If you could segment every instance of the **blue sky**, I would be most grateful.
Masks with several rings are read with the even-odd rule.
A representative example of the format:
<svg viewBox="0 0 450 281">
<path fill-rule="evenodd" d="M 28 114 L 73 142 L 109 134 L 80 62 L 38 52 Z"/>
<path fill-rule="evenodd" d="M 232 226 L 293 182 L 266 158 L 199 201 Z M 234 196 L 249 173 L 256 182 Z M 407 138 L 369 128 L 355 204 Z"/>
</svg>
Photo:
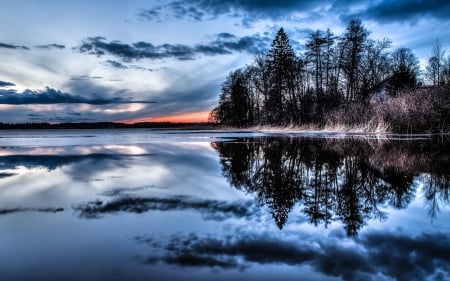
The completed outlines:
<svg viewBox="0 0 450 281">
<path fill-rule="evenodd" d="M 335 34 L 342 34 L 350 18 L 360 18 L 374 39 L 391 38 L 394 47 L 410 47 L 424 65 L 431 52 L 432 43 L 438 38 L 446 49 L 450 44 L 450 1 L 387 1 L 288 0 L 268 1 L 207 0 L 165 1 L 109 1 L 3 0 L 0 14 L 0 122 L 38 122 L 151 121 L 161 117 L 193 113 L 202 117 L 217 104 L 221 84 L 230 71 L 250 63 L 255 53 L 267 51 L 277 29 L 284 27 L 297 51 L 301 52 L 306 38 L 311 31 L 330 28 Z"/>
</svg>

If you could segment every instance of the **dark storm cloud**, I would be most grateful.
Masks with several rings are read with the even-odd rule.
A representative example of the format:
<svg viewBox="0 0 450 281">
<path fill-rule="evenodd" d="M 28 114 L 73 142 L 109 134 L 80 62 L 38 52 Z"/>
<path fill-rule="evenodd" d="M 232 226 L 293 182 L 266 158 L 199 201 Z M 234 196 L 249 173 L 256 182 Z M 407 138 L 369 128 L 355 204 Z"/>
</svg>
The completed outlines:
<svg viewBox="0 0 450 281">
<path fill-rule="evenodd" d="M 57 208 L 20 208 L 4 209 L 0 209 L 0 216 L 2 215 L 6 215 L 15 213 L 26 212 L 37 212 L 52 213 L 63 212 L 64 210 L 63 208 L 59 207 Z"/>
<path fill-rule="evenodd" d="M 73 207 L 80 217 L 85 218 L 97 218 L 105 214 L 112 214 L 120 212 L 141 213 L 152 211 L 195 210 L 202 214 L 203 218 L 207 220 L 212 220 L 221 221 L 233 217 L 250 217 L 254 215 L 254 208 L 250 201 L 243 201 L 231 202 L 203 199 L 185 196 L 161 197 L 136 197 L 120 196 L 108 202 L 95 201 L 82 204 Z"/>
<path fill-rule="evenodd" d="M 320 273 L 345 280 L 395 280 L 404 281 L 423 280 L 434 277 L 438 280 L 445 280 L 450 277 L 448 273 L 450 269 L 450 237 L 440 233 L 430 234 L 424 234 L 414 237 L 400 234 L 376 232 L 355 240 L 353 247 L 349 240 L 341 241 L 342 237 L 332 236 L 325 238 L 312 237 L 293 240 L 286 240 L 256 233 L 248 234 L 238 234 L 221 238 L 209 237 L 200 237 L 195 234 L 185 235 L 172 235 L 167 241 L 163 242 L 151 237 L 135 237 L 137 242 L 147 244 L 154 248 L 161 248 L 165 249 L 165 254 L 160 256 L 150 255 L 145 263 L 153 264 L 159 262 L 185 267 L 216 267 L 226 269 L 230 268 L 249 267 L 253 264 L 268 265 L 288 265 L 293 266 L 308 265 Z"/>
<path fill-rule="evenodd" d="M 106 42 L 104 38 L 100 37 L 90 37 L 83 41 L 82 45 L 77 48 L 79 52 L 86 54 L 101 56 L 107 54 L 116 56 L 127 62 L 146 58 L 149 59 L 158 59 L 170 57 L 181 59 L 189 58 L 193 56 L 193 49 L 184 45 L 174 45 L 166 44 L 158 46 L 144 42 L 139 42 L 132 44 L 126 44 L 116 41 Z"/>
<path fill-rule="evenodd" d="M 0 87 L 6 87 L 15 86 L 15 84 L 11 82 L 4 81 L 0 81 Z"/>
<path fill-rule="evenodd" d="M 36 48 L 43 49 L 65 49 L 65 45 L 57 44 L 49 44 L 45 45 L 41 45 L 35 46 Z"/>
<path fill-rule="evenodd" d="M 326 0 L 320 1 L 296 0 L 281 0 L 277 1 L 269 0 L 262 0 L 256 1 L 248 0 L 244 1 L 236 0 L 189 0 L 187 1 L 173 1 L 163 6 L 157 6 L 151 9 L 143 10 L 138 15 L 144 19 L 158 21 L 169 19 L 171 15 L 176 18 L 189 18 L 198 21 L 215 18 L 219 16 L 236 17 L 242 18 L 243 22 L 252 22 L 256 20 L 269 18 L 276 19 L 289 16 L 293 12 L 302 12 L 333 1 Z"/>
<path fill-rule="evenodd" d="M 425 1 L 419 0 L 404 0 L 396 1 L 392 0 L 372 1 L 362 1 L 350 0 L 346 1 L 328 0 L 317 1 L 299 0 L 282 0 L 278 1 L 266 0 L 248 0 L 244 1 L 234 0 L 189 0 L 185 1 L 172 1 L 167 4 L 154 7 L 150 9 L 142 10 L 138 15 L 143 19 L 157 21 L 169 20 L 175 18 L 185 18 L 197 21 L 203 21 L 208 19 L 212 19 L 222 16 L 237 18 L 242 21 L 243 26 L 249 26 L 254 22 L 259 20 L 268 19 L 278 20 L 283 18 L 288 19 L 296 12 L 307 12 L 310 18 L 321 15 L 314 10 L 321 7 L 322 12 L 338 13 L 346 24 L 352 18 L 370 19 L 381 22 L 391 22 L 402 21 L 414 22 L 421 18 L 426 19 L 432 18 L 447 21 L 449 20 L 448 14 L 450 13 L 450 2 L 438 0 Z M 356 9 L 359 12 L 351 12 Z"/>
<path fill-rule="evenodd" d="M 49 104 L 72 103 L 77 104 L 81 103 L 94 105 L 115 104 L 140 103 L 154 103 L 150 101 L 135 101 L 126 99 L 118 98 L 106 98 L 98 97 L 87 98 L 73 95 L 66 93 L 48 87 L 44 90 L 38 91 L 28 90 L 28 89 L 20 93 L 14 90 L 0 90 L 0 104 L 22 105 L 27 104 Z"/>
<path fill-rule="evenodd" d="M 3 43 L 0 42 L 0 48 L 13 49 L 17 49 L 28 50 L 31 48 L 24 46 L 19 46 Z"/>
<path fill-rule="evenodd" d="M 385 0 L 383 1 L 372 2 L 368 1 L 367 9 L 357 13 L 344 16 L 346 20 L 352 18 L 371 19 L 382 23 L 395 22 L 411 22 L 413 23 L 420 19 L 430 20 L 431 19 L 437 19 L 441 21 L 448 22 L 450 19 L 448 15 L 450 14 L 450 1 L 432 0 L 427 1 L 417 0 L 402 0 L 398 1 L 390 0 Z"/>
<path fill-rule="evenodd" d="M 107 42 L 105 38 L 101 37 L 90 37 L 83 41 L 81 45 L 75 48 L 81 53 L 100 56 L 107 55 L 112 55 L 117 57 L 126 62 L 142 59 L 149 59 L 154 60 L 158 59 L 171 58 L 182 60 L 190 60 L 195 59 L 200 55 L 210 56 L 230 54 L 234 52 L 246 52 L 252 54 L 258 53 L 265 49 L 270 41 L 269 37 L 263 36 L 256 34 L 252 36 L 246 36 L 238 38 L 230 34 L 221 33 L 212 41 L 206 44 L 199 44 L 192 46 L 181 44 L 168 44 L 156 45 L 146 42 L 138 42 L 131 44 L 126 44 L 119 41 L 113 41 Z M 112 61 L 108 61 L 113 67 L 120 68 L 124 64 L 117 64 Z"/>
</svg>

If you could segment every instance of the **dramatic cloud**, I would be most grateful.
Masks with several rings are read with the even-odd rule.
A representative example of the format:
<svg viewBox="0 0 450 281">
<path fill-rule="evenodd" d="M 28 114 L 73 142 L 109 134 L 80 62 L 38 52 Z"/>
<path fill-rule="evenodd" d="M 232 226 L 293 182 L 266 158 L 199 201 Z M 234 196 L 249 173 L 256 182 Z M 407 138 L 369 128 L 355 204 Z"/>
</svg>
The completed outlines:
<svg viewBox="0 0 450 281">
<path fill-rule="evenodd" d="M 136 101 L 120 98 L 105 98 L 99 97 L 87 98 L 79 96 L 76 96 L 53 89 L 47 87 L 45 90 L 40 91 L 26 90 L 20 93 L 14 90 L 0 90 L 0 104 L 22 105 L 23 104 L 47 104 L 70 103 L 81 103 L 94 105 L 115 104 L 140 103 L 155 103 L 150 101 Z"/>
<path fill-rule="evenodd" d="M 17 49 L 28 50 L 31 49 L 25 46 L 18 46 L 9 44 L 1 43 L 0 41 L 0 48 L 13 49 Z"/>
<path fill-rule="evenodd" d="M 63 212 L 64 210 L 63 208 L 59 207 L 57 208 L 20 208 L 4 209 L 0 209 L 0 216 L 14 213 L 25 212 L 39 212 L 52 213 Z"/>
<path fill-rule="evenodd" d="M 168 241 L 162 243 L 151 237 L 140 236 L 135 238 L 137 242 L 146 244 L 157 249 L 161 247 L 165 250 L 165 254 L 160 256 L 152 255 L 147 258 L 145 263 L 152 264 L 159 262 L 184 267 L 213 267 L 225 269 L 238 268 L 246 268 L 256 264 L 263 265 L 286 265 L 293 266 L 308 265 L 320 273 L 345 280 L 398 280 L 402 281 L 425 280 L 434 276 L 438 280 L 445 280 L 449 277 L 450 263 L 450 237 L 443 234 L 423 234 L 416 237 L 412 237 L 400 234 L 378 232 L 365 235 L 361 239 L 341 241 L 339 237 L 317 238 L 308 237 L 298 240 L 288 240 L 267 235 L 255 234 L 238 234 L 221 238 L 208 237 L 200 237 L 196 234 L 171 236 Z"/>
<path fill-rule="evenodd" d="M 161 197 L 135 197 L 121 196 L 108 202 L 96 201 L 84 203 L 74 207 L 74 210 L 79 213 L 79 216 L 83 218 L 97 218 L 104 214 L 113 214 L 119 212 L 141 213 L 155 210 L 160 211 L 189 210 L 194 210 L 200 212 L 206 220 L 212 220 L 221 221 L 233 217 L 252 217 L 256 211 L 250 201 L 245 201 L 231 202 L 203 199 L 185 196 Z"/>
<path fill-rule="evenodd" d="M 387 276 L 395 276 L 399 280 L 425 280 L 429 277 L 436 275 L 436 280 L 448 280 L 450 269 L 450 237 L 444 233 L 428 234 L 422 234 L 416 237 L 410 237 L 391 233 L 387 234 L 379 233 L 373 233 L 361 238 L 361 243 L 366 248 L 369 260 L 373 263 L 372 267 L 377 268 Z M 446 275 L 441 279 L 437 277 L 443 273 Z"/>
<path fill-rule="evenodd" d="M 194 46 L 190 46 L 182 44 L 170 44 L 154 45 L 150 43 L 141 41 L 131 44 L 126 44 L 119 41 L 113 41 L 107 42 L 105 38 L 101 37 L 89 37 L 79 46 L 76 49 L 81 53 L 99 56 L 108 55 L 115 56 L 126 62 L 142 59 L 149 59 L 153 60 L 167 58 L 172 58 L 180 60 L 192 60 L 197 58 L 202 55 L 205 56 L 226 55 L 235 52 L 246 52 L 252 54 L 260 52 L 266 49 L 271 39 L 257 34 L 252 36 L 246 36 L 239 38 L 233 35 L 223 33 L 216 36 L 216 39 L 206 44 L 198 44 Z M 122 68 L 126 66 L 108 59 L 107 63 L 116 68 Z"/>
<path fill-rule="evenodd" d="M 329 10 L 334 11 L 338 11 L 341 17 L 346 22 L 351 18 L 373 19 L 381 22 L 404 21 L 413 21 L 423 18 L 433 18 L 441 20 L 448 21 L 448 15 L 450 11 L 450 3 L 438 0 L 424 1 L 417 0 L 411 1 L 404 0 L 398 1 L 387 0 L 379 1 L 348 1 L 326 0 L 318 1 L 296 0 L 289 0 L 273 1 L 269 0 L 255 1 L 247 1 L 229 0 L 225 1 L 215 0 L 189 0 L 185 1 L 172 1 L 164 5 L 156 6 L 150 9 L 140 11 L 139 16 L 143 19 L 154 21 L 163 21 L 171 18 L 175 18 L 179 19 L 186 18 L 198 21 L 203 21 L 209 19 L 214 19 L 220 16 L 224 16 L 241 19 L 245 26 L 258 20 L 267 19 L 278 20 L 283 19 L 287 19 L 294 14 L 308 11 L 311 17 L 315 12 L 315 8 L 325 12 Z M 355 14 L 354 10 L 358 10 Z"/>
<path fill-rule="evenodd" d="M 15 86 L 15 84 L 11 82 L 4 81 L 0 81 L 0 87 L 6 87 Z"/>
<path fill-rule="evenodd" d="M 284 0 L 278 1 L 265 0 L 257 1 L 247 1 L 229 0 L 225 1 L 217 0 L 189 0 L 187 1 L 172 1 L 162 6 L 156 6 L 150 9 L 143 10 L 138 14 L 141 18 L 154 21 L 162 21 L 174 17 L 179 19 L 183 18 L 187 18 L 199 21 L 210 19 L 214 19 L 220 16 L 225 16 L 235 18 L 241 18 L 244 25 L 260 19 L 278 19 L 287 17 L 294 12 L 300 12 L 313 9 L 323 4 L 329 3 L 333 1 Z"/>
<path fill-rule="evenodd" d="M 50 44 L 46 45 L 40 45 L 36 46 L 36 48 L 45 49 L 65 49 L 65 45 L 57 44 Z"/>
<path fill-rule="evenodd" d="M 216 105 L 222 83 L 230 71 L 251 63 L 253 54 L 265 53 L 270 47 L 275 34 L 281 26 L 287 31 L 292 45 L 298 54 L 304 53 L 304 44 L 312 31 L 330 29 L 337 37 L 342 33 L 350 18 L 359 17 L 376 40 L 388 35 L 393 42 L 393 48 L 408 47 L 418 56 L 422 69 L 428 60 L 433 42 L 439 38 L 444 49 L 448 49 L 449 4 L 445 1 L 391 0 L 368 1 L 306 0 L 242 0 L 162 0 L 143 3 L 136 1 L 116 2 L 112 5 L 105 3 L 72 4 L 73 17 L 61 17 L 65 24 L 56 25 L 46 21 L 33 21 L 33 19 L 48 17 L 50 10 L 52 15 L 64 15 L 68 5 L 40 5 L 28 10 L 19 9 L 24 3 L 15 2 L 0 12 L 4 38 L 0 43 L 0 55 L 4 56 L 0 73 L 0 90 L 16 89 L 17 93 L 1 92 L 0 103 L 25 106 L 19 107 L 2 106 L 0 116 L 3 122 L 37 122 L 118 121 L 140 120 L 192 113 L 208 112 Z M 61 95 L 21 95 L 24 89 L 31 89 L 33 93 L 46 92 L 45 85 L 71 95 L 67 99 Z M 145 105 L 127 106 L 120 103 L 146 99 L 158 102 L 158 106 Z M 63 102 L 73 103 L 63 107 L 34 107 L 42 97 L 47 104 Z M 89 37 L 89 29 L 94 35 L 101 35 L 105 37 Z M 22 11 L 20 17 L 12 11 Z M 80 115 L 67 115 L 72 111 Z M 31 19 L 27 21 L 19 21 L 23 18 Z M 96 107 L 85 106 L 84 102 Z M 35 30 L 45 30 L 44 34 Z M 96 77 L 103 77 L 100 82 Z M 30 107 L 25 103 L 31 101 Z"/>
<path fill-rule="evenodd" d="M 406 0 L 397 1 L 389 0 L 382 0 L 384 1 L 368 2 L 367 9 L 357 13 L 347 15 L 343 18 L 347 19 L 352 18 L 371 19 L 382 23 L 395 22 L 416 22 L 421 19 L 435 19 L 446 22 L 450 20 L 449 16 L 450 12 L 450 2 L 437 0 L 424 1 L 416 0 L 412 1 Z"/>
</svg>

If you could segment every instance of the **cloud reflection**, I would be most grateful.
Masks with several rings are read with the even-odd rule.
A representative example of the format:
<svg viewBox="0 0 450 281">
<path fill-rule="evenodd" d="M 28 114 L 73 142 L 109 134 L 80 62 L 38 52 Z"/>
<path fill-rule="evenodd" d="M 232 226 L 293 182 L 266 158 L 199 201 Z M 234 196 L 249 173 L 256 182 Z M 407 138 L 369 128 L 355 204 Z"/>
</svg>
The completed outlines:
<svg viewBox="0 0 450 281">
<path fill-rule="evenodd" d="M 450 238 L 447 234 L 437 233 L 422 234 L 412 237 L 401 233 L 385 232 L 375 232 L 364 235 L 358 239 L 346 239 L 334 234 L 329 237 L 311 236 L 304 239 L 288 240 L 264 234 L 251 233 L 222 237 L 201 237 L 196 234 L 184 235 L 179 234 L 171 236 L 163 243 L 157 241 L 153 238 L 140 236 L 135 238 L 138 243 L 143 243 L 155 248 L 163 249 L 164 255 L 151 255 L 145 260 L 146 264 L 164 263 L 175 266 L 188 267 L 210 267 L 225 269 L 243 269 L 260 265 L 282 265 L 295 266 L 306 265 L 311 266 L 314 270 L 327 276 L 341 278 L 345 280 L 425 280 L 429 278 L 436 280 L 446 280 L 450 277 L 448 273 L 450 269 Z"/>
<path fill-rule="evenodd" d="M 114 214 L 119 212 L 142 213 L 152 211 L 164 211 L 195 210 L 202 214 L 204 220 L 210 220 L 221 221 L 233 217 L 241 218 L 254 216 L 257 211 L 251 201 L 238 201 L 232 202 L 204 199 L 188 196 L 154 197 L 138 197 L 120 196 L 108 202 L 98 200 L 80 204 L 73 207 L 75 211 L 80 217 L 89 219 L 98 218 L 105 214 Z"/>
<path fill-rule="evenodd" d="M 103 154 L 91 154 L 89 155 L 14 155 L 4 156 L 0 157 L 0 164 L 3 169 L 15 169 L 21 166 L 31 169 L 32 168 L 45 168 L 49 170 L 49 171 L 54 170 L 60 167 L 88 160 L 94 161 L 97 160 L 106 160 L 104 159 L 115 160 L 120 159 L 120 156 L 115 155 Z M 4 172 L 3 175 L 7 176 Z M 13 174 L 9 174 L 12 176 Z"/>
<path fill-rule="evenodd" d="M 136 145 L 129 145 L 109 144 L 107 145 L 75 146 L 59 147 L 18 148 L 14 147 L 10 148 L 0 148 L 0 179 L 18 175 L 14 171 L 21 167 L 29 169 L 33 169 L 37 168 L 52 171 L 65 166 L 70 166 L 69 173 L 78 178 L 98 173 L 110 169 L 115 165 L 123 167 L 127 164 L 123 160 L 130 159 L 134 157 L 147 157 L 156 155 L 148 152 L 147 148 Z M 90 135 L 79 136 L 79 137 L 88 138 L 95 137 Z"/>
</svg>

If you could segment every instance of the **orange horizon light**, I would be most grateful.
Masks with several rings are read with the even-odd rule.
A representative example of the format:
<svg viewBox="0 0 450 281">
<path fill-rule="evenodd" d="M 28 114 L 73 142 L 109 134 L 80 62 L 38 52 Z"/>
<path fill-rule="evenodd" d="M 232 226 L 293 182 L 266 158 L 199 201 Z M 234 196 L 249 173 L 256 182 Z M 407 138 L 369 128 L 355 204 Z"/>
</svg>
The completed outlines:
<svg viewBox="0 0 450 281">
<path fill-rule="evenodd" d="M 208 121 L 209 111 L 205 111 L 201 112 L 198 112 L 186 113 L 170 115 L 162 116 L 151 118 L 144 118 L 129 120 L 119 121 L 121 122 L 129 124 L 143 122 L 156 122 L 160 123 L 164 122 L 179 123 L 197 123 L 206 122 Z"/>
</svg>

